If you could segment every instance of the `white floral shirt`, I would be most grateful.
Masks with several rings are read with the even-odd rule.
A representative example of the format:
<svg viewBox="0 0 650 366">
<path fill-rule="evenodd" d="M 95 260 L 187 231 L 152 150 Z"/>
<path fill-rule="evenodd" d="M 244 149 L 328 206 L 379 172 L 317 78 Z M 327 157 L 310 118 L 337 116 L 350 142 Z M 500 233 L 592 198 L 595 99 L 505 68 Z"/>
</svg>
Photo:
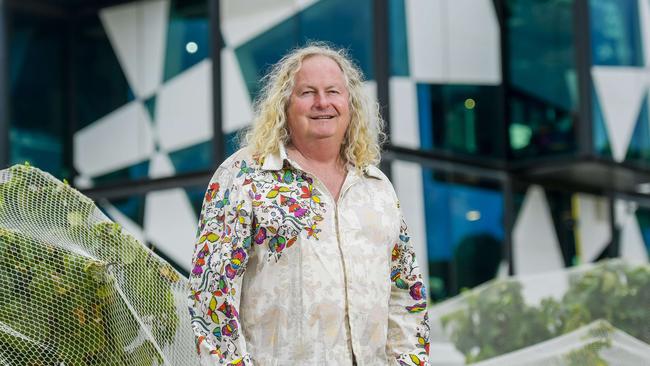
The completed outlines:
<svg viewBox="0 0 650 366">
<path fill-rule="evenodd" d="M 203 365 L 315 365 L 428 365 L 429 327 L 426 309 L 426 292 L 394 190 L 388 179 L 375 167 L 369 167 L 361 175 L 354 169 L 349 169 L 336 203 L 322 183 L 289 160 L 282 145 L 279 154 L 261 159 L 253 158 L 247 149 L 240 150 L 225 161 L 215 173 L 206 192 L 193 259 L 189 305 L 198 350 Z"/>
</svg>

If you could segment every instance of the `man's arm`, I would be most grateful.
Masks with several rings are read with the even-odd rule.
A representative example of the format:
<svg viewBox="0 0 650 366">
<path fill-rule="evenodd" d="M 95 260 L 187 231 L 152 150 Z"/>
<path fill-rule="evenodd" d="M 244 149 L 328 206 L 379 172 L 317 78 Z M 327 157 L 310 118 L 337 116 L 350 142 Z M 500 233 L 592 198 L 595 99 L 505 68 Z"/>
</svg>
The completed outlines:
<svg viewBox="0 0 650 366">
<path fill-rule="evenodd" d="M 215 173 L 207 189 L 199 222 L 198 238 L 195 245 L 190 282 L 189 308 L 197 346 L 202 365 L 230 365 L 237 366 L 252 365 L 251 358 L 246 349 L 239 316 L 239 306 L 242 278 L 248 259 L 251 236 L 251 205 L 246 195 L 241 193 L 241 185 L 227 169 L 221 168 Z"/>
<path fill-rule="evenodd" d="M 426 290 L 420 270 L 416 262 L 415 253 L 409 238 L 406 224 L 402 217 L 400 228 L 399 238 L 392 249 L 391 258 L 391 293 L 389 307 L 389 321 L 387 353 L 393 364 L 402 365 L 412 365 L 423 366 L 428 365 L 429 355 L 429 325 L 427 313 L 427 299 Z"/>
</svg>

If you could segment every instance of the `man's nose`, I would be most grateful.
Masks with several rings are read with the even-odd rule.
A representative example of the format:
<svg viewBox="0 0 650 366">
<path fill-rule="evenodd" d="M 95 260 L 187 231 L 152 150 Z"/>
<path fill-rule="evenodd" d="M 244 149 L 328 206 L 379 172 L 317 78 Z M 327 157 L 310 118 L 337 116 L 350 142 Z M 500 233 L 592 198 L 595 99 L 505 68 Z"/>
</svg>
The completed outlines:
<svg viewBox="0 0 650 366">
<path fill-rule="evenodd" d="M 323 108 L 328 106 L 329 102 L 329 100 L 327 94 L 323 91 L 321 91 L 316 93 L 314 102 L 314 106 L 317 108 Z"/>
</svg>

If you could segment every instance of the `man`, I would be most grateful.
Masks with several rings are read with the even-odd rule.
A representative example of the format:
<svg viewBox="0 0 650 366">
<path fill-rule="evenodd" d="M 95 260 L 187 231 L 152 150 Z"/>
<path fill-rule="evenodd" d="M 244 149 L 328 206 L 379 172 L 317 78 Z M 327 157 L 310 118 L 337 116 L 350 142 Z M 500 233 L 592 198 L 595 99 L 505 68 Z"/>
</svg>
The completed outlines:
<svg viewBox="0 0 650 366">
<path fill-rule="evenodd" d="M 189 303 L 199 354 L 204 365 L 424 365 L 428 363 L 429 327 L 426 312 L 426 292 L 392 185 L 376 166 L 379 160 L 382 120 L 362 90 L 362 74 L 343 53 L 321 44 L 313 44 L 292 52 L 279 61 L 264 80 L 264 87 L 256 104 L 256 117 L 242 148 L 223 163 L 212 178 L 205 196 L 194 255 Z"/>
</svg>

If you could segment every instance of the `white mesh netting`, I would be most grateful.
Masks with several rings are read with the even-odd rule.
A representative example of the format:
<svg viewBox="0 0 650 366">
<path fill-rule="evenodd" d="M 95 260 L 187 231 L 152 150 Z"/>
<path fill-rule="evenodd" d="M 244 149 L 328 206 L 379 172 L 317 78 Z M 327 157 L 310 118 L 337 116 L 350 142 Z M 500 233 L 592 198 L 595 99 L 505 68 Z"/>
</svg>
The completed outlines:
<svg viewBox="0 0 650 366">
<path fill-rule="evenodd" d="M 431 349 L 432 365 L 461 365 L 470 364 L 479 366 L 550 365 L 608 365 L 615 366 L 650 365 L 650 264 L 631 265 L 619 260 L 610 260 L 555 272 L 492 281 L 432 307 L 429 314 L 432 320 Z"/>
<path fill-rule="evenodd" d="M 188 281 L 172 267 L 106 217 L 87 197 L 48 174 L 27 165 L 19 165 L 0 171 L 0 364 L 11 365 L 198 365 L 186 302 Z"/>
</svg>

